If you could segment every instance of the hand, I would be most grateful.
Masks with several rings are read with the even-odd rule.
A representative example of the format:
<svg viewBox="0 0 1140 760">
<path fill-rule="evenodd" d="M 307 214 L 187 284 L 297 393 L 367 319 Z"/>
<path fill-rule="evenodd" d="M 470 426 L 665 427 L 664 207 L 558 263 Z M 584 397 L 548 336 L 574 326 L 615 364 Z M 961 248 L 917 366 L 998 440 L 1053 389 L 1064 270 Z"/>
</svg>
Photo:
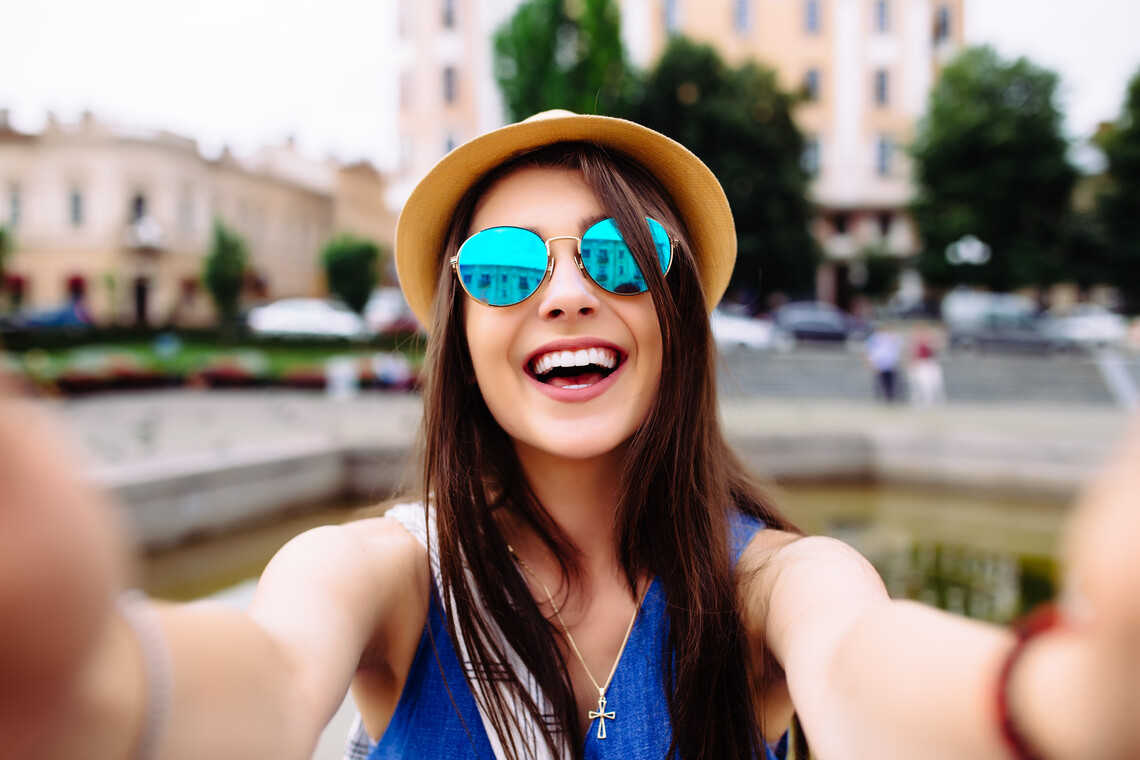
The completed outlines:
<svg viewBox="0 0 1140 760">
<path fill-rule="evenodd" d="M 17 398 L 5 389 L 0 376 L 0 622 L 0 736 L 4 736 L 0 757 L 26 757 L 25 751 L 40 736 L 48 734 L 112 609 L 111 601 L 124 580 L 127 550 L 111 509 L 84 479 L 77 456 L 51 414 L 31 401 Z"/>
<path fill-rule="evenodd" d="M 1123 443 L 1097 479 L 1084 491 L 1062 550 L 1067 570 L 1060 602 L 1065 623 L 1083 635 L 1089 648 L 1087 671 L 1100 677 L 1090 683 L 1094 705 L 1088 732 L 1115 738 L 1102 757 L 1140 757 L 1140 419 L 1135 419 Z"/>
</svg>

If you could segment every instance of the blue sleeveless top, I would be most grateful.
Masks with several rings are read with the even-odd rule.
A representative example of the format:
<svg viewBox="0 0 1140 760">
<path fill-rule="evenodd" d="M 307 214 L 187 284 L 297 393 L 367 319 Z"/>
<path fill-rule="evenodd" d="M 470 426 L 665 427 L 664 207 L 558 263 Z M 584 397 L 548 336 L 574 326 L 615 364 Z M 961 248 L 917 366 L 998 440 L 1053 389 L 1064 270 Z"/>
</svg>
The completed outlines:
<svg viewBox="0 0 1140 760">
<path fill-rule="evenodd" d="M 495 760 L 495 756 L 447 628 L 443 610 L 433 584 L 427 622 L 399 701 L 387 729 L 369 755 L 369 760 Z M 606 758 L 666 758 L 673 732 L 667 706 L 661 659 L 661 643 L 667 622 L 665 597 L 660 584 L 655 578 L 647 591 L 614 676 L 606 692 L 607 705 L 617 716 L 606 724 L 606 739 L 597 739 L 596 721 L 591 724 L 584 741 L 586 760 L 602 760 Z M 758 519 L 736 514 L 731 524 L 731 546 L 734 564 L 753 535 L 765 525 Z M 783 760 L 786 735 L 775 748 L 767 747 L 766 760 Z"/>
</svg>

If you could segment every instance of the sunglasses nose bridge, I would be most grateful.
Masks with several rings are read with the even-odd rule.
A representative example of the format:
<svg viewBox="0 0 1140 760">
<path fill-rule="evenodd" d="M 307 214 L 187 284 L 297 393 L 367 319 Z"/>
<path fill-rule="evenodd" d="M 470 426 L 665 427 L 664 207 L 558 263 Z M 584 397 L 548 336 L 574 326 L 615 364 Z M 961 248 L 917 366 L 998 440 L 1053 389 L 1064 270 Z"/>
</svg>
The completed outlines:
<svg viewBox="0 0 1140 760">
<path fill-rule="evenodd" d="M 581 259 L 581 253 L 582 239 L 577 236 L 556 236 L 545 240 L 544 243 L 547 251 L 548 265 L 547 269 L 548 273 L 552 273 L 554 268 L 555 254 L 552 244 L 557 241 L 566 240 L 574 241 L 575 245 L 573 254 L 575 263 L 579 270 L 584 272 Z"/>
</svg>

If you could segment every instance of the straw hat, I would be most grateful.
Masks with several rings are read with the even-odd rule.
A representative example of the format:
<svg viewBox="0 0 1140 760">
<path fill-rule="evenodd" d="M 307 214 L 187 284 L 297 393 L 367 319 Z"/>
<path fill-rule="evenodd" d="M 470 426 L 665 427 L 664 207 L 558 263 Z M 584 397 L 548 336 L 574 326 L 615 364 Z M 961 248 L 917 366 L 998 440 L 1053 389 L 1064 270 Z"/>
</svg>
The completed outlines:
<svg viewBox="0 0 1140 760">
<path fill-rule="evenodd" d="M 615 150 L 637 161 L 659 180 L 673 200 L 690 233 L 702 278 L 707 308 L 711 311 L 721 298 L 731 275 L 736 254 L 736 239 L 731 211 L 721 186 L 710 170 L 689 150 L 666 136 L 630 121 L 605 116 L 579 115 L 561 109 L 537 114 L 524 121 L 493 130 L 458 147 L 442 158 L 417 185 L 400 214 L 396 230 L 395 257 L 400 284 L 409 305 L 423 326 L 430 326 L 430 315 L 446 233 L 457 204 L 470 187 L 491 170 L 516 155 L 554 143 L 572 141 L 589 142 Z"/>
</svg>

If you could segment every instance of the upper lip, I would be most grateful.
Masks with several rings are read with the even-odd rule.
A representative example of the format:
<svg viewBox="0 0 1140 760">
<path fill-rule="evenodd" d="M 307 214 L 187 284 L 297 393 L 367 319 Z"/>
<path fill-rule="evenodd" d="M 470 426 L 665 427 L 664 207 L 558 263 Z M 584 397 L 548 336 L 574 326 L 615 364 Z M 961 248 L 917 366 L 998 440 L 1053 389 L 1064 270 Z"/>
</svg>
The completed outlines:
<svg viewBox="0 0 1140 760">
<path fill-rule="evenodd" d="M 543 345 L 530 353 L 525 362 L 525 369 L 533 374 L 533 367 L 535 360 L 544 355 L 555 352 L 585 350 L 593 348 L 606 349 L 615 353 L 619 364 L 625 359 L 626 353 L 621 347 L 609 341 L 592 338 L 575 338 L 552 341 Z"/>
</svg>

